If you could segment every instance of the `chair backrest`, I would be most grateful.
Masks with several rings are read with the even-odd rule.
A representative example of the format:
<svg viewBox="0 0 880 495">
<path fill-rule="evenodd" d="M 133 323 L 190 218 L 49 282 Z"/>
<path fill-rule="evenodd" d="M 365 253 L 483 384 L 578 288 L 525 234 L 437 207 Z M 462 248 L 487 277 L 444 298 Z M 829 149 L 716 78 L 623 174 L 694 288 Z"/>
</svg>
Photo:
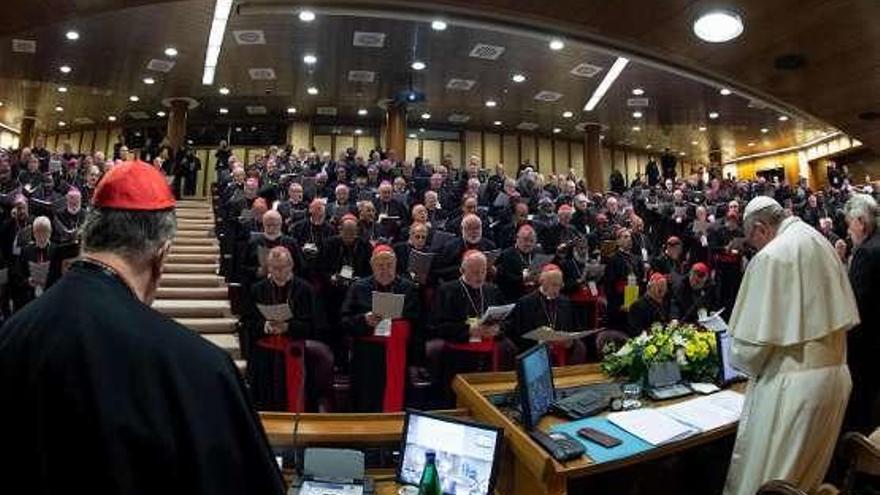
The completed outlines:
<svg viewBox="0 0 880 495">
<path fill-rule="evenodd" d="M 808 494 L 788 482 L 780 480 L 772 480 L 765 483 L 757 491 L 756 495 L 808 495 Z"/>
<path fill-rule="evenodd" d="M 878 432 L 873 433 L 870 439 L 859 432 L 848 432 L 842 436 L 843 454 L 847 464 L 847 469 L 843 486 L 843 493 L 847 494 L 852 493 L 855 482 L 858 475 L 863 474 L 871 476 L 880 476 L 880 445 L 871 439 L 878 436 Z"/>
<path fill-rule="evenodd" d="M 613 343 L 618 348 L 629 339 L 628 335 L 618 330 L 605 330 L 598 333 L 596 337 L 596 344 L 598 352 L 601 354 L 607 345 Z"/>
</svg>

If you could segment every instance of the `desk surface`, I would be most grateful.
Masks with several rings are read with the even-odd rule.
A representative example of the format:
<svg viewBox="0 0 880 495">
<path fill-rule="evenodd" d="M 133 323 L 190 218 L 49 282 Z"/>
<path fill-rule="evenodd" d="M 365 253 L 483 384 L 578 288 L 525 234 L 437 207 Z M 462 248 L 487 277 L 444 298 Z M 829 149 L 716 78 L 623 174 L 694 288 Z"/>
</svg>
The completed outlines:
<svg viewBox="0 0 880 495">
<path fill-rule="evenodd" d="M 597 463 L 586 457 L 563 464 L 556 461 L 528 436 L 525 430 L 488 401 L 485 396 L 514 391 L 516 384 L 516 374 L 512 372 L 495 372 L 458 375 L 453 385 L 458 401 L 458 406 L 468 408 L 474 419 L 505 428 L 505 442 L 519 462 L 547 486 L 552 478 L 563 479 L 587 476 L 666 456 L 710 442 L 734 433 L 737 427 L 736 423 L 653 448 L 642 453 L 619 460 Z M 598 364 L 587 364 L 553 369 L 556 388 L 567 388 L 589 384 L 612 381 L 602 373 Z M 542 419 L 538 426 L 544 432 L 553 425 L 566 422 L 562 419 L 549 416 Z M 746 384 L 738 384 L 731 388 L 742 392 Z M 664 406 L 677 401 L 663 401 Z"/>
</svg>

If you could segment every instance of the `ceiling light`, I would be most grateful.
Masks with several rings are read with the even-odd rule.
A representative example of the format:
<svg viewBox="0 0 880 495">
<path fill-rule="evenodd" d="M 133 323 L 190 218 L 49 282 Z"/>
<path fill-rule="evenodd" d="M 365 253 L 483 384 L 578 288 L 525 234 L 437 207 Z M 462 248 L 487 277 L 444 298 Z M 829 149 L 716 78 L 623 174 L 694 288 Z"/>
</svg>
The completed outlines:
<svg viewBox="0 0 880 495">
<path fill-rule="evenodd" d="M 499 120 L 497 120 L 493 122 L 494 125 L 499 126 L 503 124 L 503 122 Z"/>
<path fill-rule="evenodd" d="M 164 50 L 164 54 L 169 57 L 176 57 L 178 54 L 178 50 L 173 47 L 169 47 Z"/>
<path fill-rule="evenodd" d="M 441 20 L 434 20 L 431 24 L 432 29 L 436 31 L 443 31 L 447 29 L 447 23 Z"/>
<path fill-rule="evenodd" d="M 413 133 L 412 133 L 408 135 L 408 138 L 413 139 L 417 138 L 417 135 Z"/>
<path fill-rule="evenodd" d="M 565 45 L 563 41 L 558 39 L 554 39 L 550 41 L 549 46 L 551 50 L 558 51 L 563 49 Z"/>
<path fill-rule="evenodd" d="M 751 147 L 755 146 L 755 143 L 754 142 L 750 142 L 749 141 L 748 146 Z"/>
<path fill-rule="evenodd" d="M 155 84 L 155 79 L 151 77 L 147 77 L 143 79 L 143 83 L 149 85 Z"/>
<path fill-rule="evenodd" d="M 139 97 L 135 95 L 133 95 L 129 97 L 129 100 L 132 102 L 137 102 L 139 101 Z"/>
<path fill-rule="evenodd" d="M 420 71 L 425 69 L 427 65 L 423 62 L 419 61 L 416 61 L 412 62 L 411 67 L 413 70 Z"/>
<path fill-rule="evenodd" d="M 73 41 L 78 40 L 80 36 L 78 32 L 73 30 L 71 30 L 65 33 L 67 34 L 65 35 L 67 39 Z"/>
<path fill-rule="evenodd" d="M 66 122 L 62 121 L 59 121 L 58 124 L 59 127 L 63 127 L 66 126 Z"/>
<path fill-rule="evenodd" d="M 368 110 L 364 108 L 360 108 L 357 112 L 359 116 L 365 116 L 368 114 Z"/>
<path fill-rule="evenodd" d="M 601 99 L 629 62 L 629 60 L 622 57 L 618 57 L 590 98 L 583 109 L 586 111 L 592 111 L 598 104 Z"/>
<path fill-rule="evenodd" d="M 632 131 L 637 132 L 641 131 L 641 128 L 638 126 L 633 126 L 632 129 Z"/>
<path fill-rule="evenodd" d="M 426 120 L 430 119 L 431 118 L 431 114 L 426 112 L 421 114 L 421 119 Z"/>
<path fill-rule="evenodd" d="M 311 22 L 315 20 L 316 16 L 314 12 L 309 10 L 304 10 L 300 12 L 298 16 L 300 21 L 307 22 Z"/>
<path fill-rule="evenodd" d="M 228 108 L 222 107 L 220 108 L 219 109 L 219 113 L 222 114 L 228 114 L 229 112 Z"/>
<path fill-rule="evenodd" d="M 691 141 L 691 145 L 695 146 L 699 144 L 698 143 L 697 141 Z"/>
<path fill-rule="evenodd" d="M 711 119 L 716 119 L 721 115 L 717 112 L 710 112 L 707 116 Z"/>
<path fill-rule="evenodd" d="M 679 152 L 680 157 L 681 156 L 685 156 L 686 154 L 686 153 L 682 151 L 683 152 Z"/>
<path fill-rule="evenodd" d="M 424 128 L 419 128 L 419 132 L 422 133 L 424 133 L 426 129 Z"/>
<path fill-rule="evenodd" d="M 362 129 L 356 129 L 354 132 L 354 134 L 359 135 L 363 133 Z"/>
<path fill-rule="evenodd" d="M 225 87 L 218 88 L 220 89 L 218 90 L 221 95 L 228 95 L 230 92 L 229 88 Z"/>
<path fill-rule="evenodd" d="M 59 106 L 56 106 L 55 109 L 56 112 L 63 112 L 63 107 Z"/>
<path fill-rule="evenodd" d="M 310 65 L 315 64 L 317 61 L 317 57 L 312 54 L 308 54 L 303 57 L 303 62 Z"/>
<path fill-rule="evenodd" d="M 638 111 L 636 111 L 632 113 L 632 117 L 635 118 L 642 118 L 643 115 L 642 112 Z"/>
<path fill-rule="evenodd" d="M 205 59 L 202 82 L 204 86 L 213 84 L 220 53 L 229 16 L 230 16 L 233 0 L 215 0 L 215 4 L 208 41 L 205 54 Z"/>
<path fill-rule="evenodd" d="M 636 96 L 640 96 L 644 94 L 645 93 L 644 89 L 640 88 L 635 88 L 632 90 L 632 94 Z"/>
<path fill-rule="evenodd" d="M 525 81 L 527 77 L 522 74 L 514 74 L 512 77 L 512 81 L 517 83 L 521 83 Z"/>
<path fill-rule="evenodd" d="M 156 116 L 161 118 L 166 116 L 166 112 L 162 111 L 158 111 L 157 113 L 156 111 Z"/>
<path fill-rule="evenodd" d="M 68 89 L 66 86 L 59 86 L 57 89 L 58 92 L 65 93 L 69 90 Z"/>
<path fill-rule="evenodd" d="M 294 107 L 288 107 L 287 109 L 287 113 L 290 114 L 295 114 L 297 113 L 297 109 Z"/>
<path fill-rule="evenodd" d="M 485 102 L 485 106 L 491 108 L 493 108 L 497 106 L 497 102 L 493 100 L 488 100 Z"/>
<path fill-rule="evenodd" d="M 72 70 L 73 69 L 69 66 L 65 65 L 59 67 L 60 72 L 64 73 L 65 74 L 70 73 Z"/>
<path fill-rule="evenodd" d="M 553 128 L 553 133 L 556 134 L 561 133 L 562 131 L 562 129 L 557 127 L 555 128 Z"/>
<path fill-rule="evenodd" d="M 111 115 L 107 117 L 107 120 L 111 122 L 115 122 L 117 119 L 117 117 L 113 115 Z"/>
<path fill-rule="evenodd" d="M 646 149 L 651 149 L 652 147 L 652 145 L 651 144 L 647 144 L 646 147 Z"/>
<path fill-rule="evenodd" d="M 730 90 L 726 88 L 721 88 L 719 91 L 720 94 L 724 96 L 730 95 L 732 93 L 731 90 Z"/>
<path fill-rule="evenodd" d="M 761 128 L 760 131 L 765 134 L 769 132 L 769 129 L 767 128 Z"/>
<path fill-rule="evenodd" d="M 693 22 L 693 32 L 702 40 L 713 43 L 720 43 L 729 41 L 735 39 L 742 33 L 744 28 L 741 17 L 733 12 L 721 10 L 705 13 Z"/>
<path fill-rule="evenodd" d="M 307 93 L 310 95 L 317 95 L 319 92 L 318 88 L 317 88 L 313 86 L 307 88 Z"/>
<path fill-rule="evenodd" d="M 562 115 L 565 118 L 572 118 L 573 116 L 573 112 L 569 111 L 564 111 Z"/>
<path fill-rule="evenodd" d="M 698 128 L 700 132 L 706 132 L 707 130 L 708 129 L 704 126 L 701 126 Z"/>
<path fill-rule="evenodd" d="M 778 118 L 779 121 L 788 121 L 789 119 L 789 117 L 785 115 L 780 115 Z"/>
</svg>

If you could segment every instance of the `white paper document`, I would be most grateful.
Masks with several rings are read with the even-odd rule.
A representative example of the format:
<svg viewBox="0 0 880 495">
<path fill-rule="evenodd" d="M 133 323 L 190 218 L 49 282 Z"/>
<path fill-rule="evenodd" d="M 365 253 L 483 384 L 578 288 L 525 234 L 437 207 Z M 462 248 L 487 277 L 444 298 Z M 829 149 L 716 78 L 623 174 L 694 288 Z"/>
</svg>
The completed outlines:
<svg viewBox="0 0 880 495">
<path fill-rule="evenodd" d="M 288 303 L 267 305 L 258 303 L 257 307 L 264 318 L 269 321 L 287 321 L 292 319 L 292 311 Z"/>
<path fill-rule="evenodd" d="M 37 286 L 45 287 L 47 281 L 50 262 L 29 262 L 30 277 Z"/>
<path fill-rule="evenodd" d="M 523 339 L 524 338 L 541 342 L 553 342 L 580 339 L 580 338 L 594 334 L 605 329 L 604 328 L 592 330 L 572 332 L 557 331 L 547 326 L 543 326 L 535 329 L 522 335 Z"/>
<path fill-rule="evenodd" d="M 608 414 L 607 419 L 617 426 L 651 444 L 656 446 L 685 438 L 699 432 L 694 428 L 684 424 L 661 412 L 657 409 L 649 408 L 644 408 L 628 411 Z"/>
<path fill-rule="evenodd" d="M 659 411 L 681 423 L 685 424 L 701 431 L 709 431 L 737 422 L 741 414 L 744 400 L 744 396 L 738 392 L 727 390 L 710 395 L 695 398 L 660 408 Z"/>
<path fill-rule="evenodd" d="M 724 309 L 721 309 L 706 316 L 698 319 L 699 323 L 706 328 L 715 332 L 724 332 L 730 330 L 727 324 L 720 316 Z"/>
<path fill-rule="evenodd" d="M 389 320 L 402 317 L 405 296 L 401 294 L 396 294 L 385 292 L 372 291 L 372 313 L 380 316 L 384 319 Z"/>
<path fill-rule="evenodd" d="M 516 304 L 507 304 L 509 305 L 495 306 L 489 306 L 480 319 L 480 324 L 485 325 L 490 325 L 497 324 L 504 320 L 513 309 Z"/>
</svg>

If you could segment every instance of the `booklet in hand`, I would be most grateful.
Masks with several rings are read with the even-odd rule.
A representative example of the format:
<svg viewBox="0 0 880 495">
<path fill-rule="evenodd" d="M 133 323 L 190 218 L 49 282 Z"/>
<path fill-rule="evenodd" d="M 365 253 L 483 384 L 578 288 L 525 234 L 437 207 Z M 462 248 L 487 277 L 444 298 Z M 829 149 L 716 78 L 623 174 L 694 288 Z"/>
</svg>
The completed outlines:
<svg viewBox="0 0 880 495">
<path fill-rule="evenodd" d="M 264 319 L 271 321 L 287 321 L 293 318 L 292 312 L 289 304 L 285 303 L 279 304 L 271 304 L 267 305 L 258 303 L 257 307 Z"/>
<path fill-rule="evenodd" d="M 401 317 L 403 311 L 405 296 L 401 294 L 395 294 L 386 292 L 372 291 L 372 313 L 380 316 L 384 319 L 393 319 Z"/>
<path fill-rule="evenodd" d="M 411 249 L 409 257 L 409 263 L 408 270 L 419 284 L 423 284 L 427 283 L 428 278 L 435 253 L 426 253 L 415 249 Z"/>
<path fill-rule="evenodd" d="M 491 325 L 498 324 L 504 320 L 514 308 L 516 304 L 506 304 L 508 305 L 493 306 L 489 306 L 481 318 L 479 323 L 482 325 Z"/>
<path fill-rule="evenodd" d="M 592 329 L 592 330 L 569 332 L 557 331 L 550 327 L 546 326 L 542 326 L 522 335 L 523 338 L 534 340 L 538 342 L 554 342 L 581 339 L 580 338 L 595 334 L 605 329 L 604 328 Z"/>
</svg>

